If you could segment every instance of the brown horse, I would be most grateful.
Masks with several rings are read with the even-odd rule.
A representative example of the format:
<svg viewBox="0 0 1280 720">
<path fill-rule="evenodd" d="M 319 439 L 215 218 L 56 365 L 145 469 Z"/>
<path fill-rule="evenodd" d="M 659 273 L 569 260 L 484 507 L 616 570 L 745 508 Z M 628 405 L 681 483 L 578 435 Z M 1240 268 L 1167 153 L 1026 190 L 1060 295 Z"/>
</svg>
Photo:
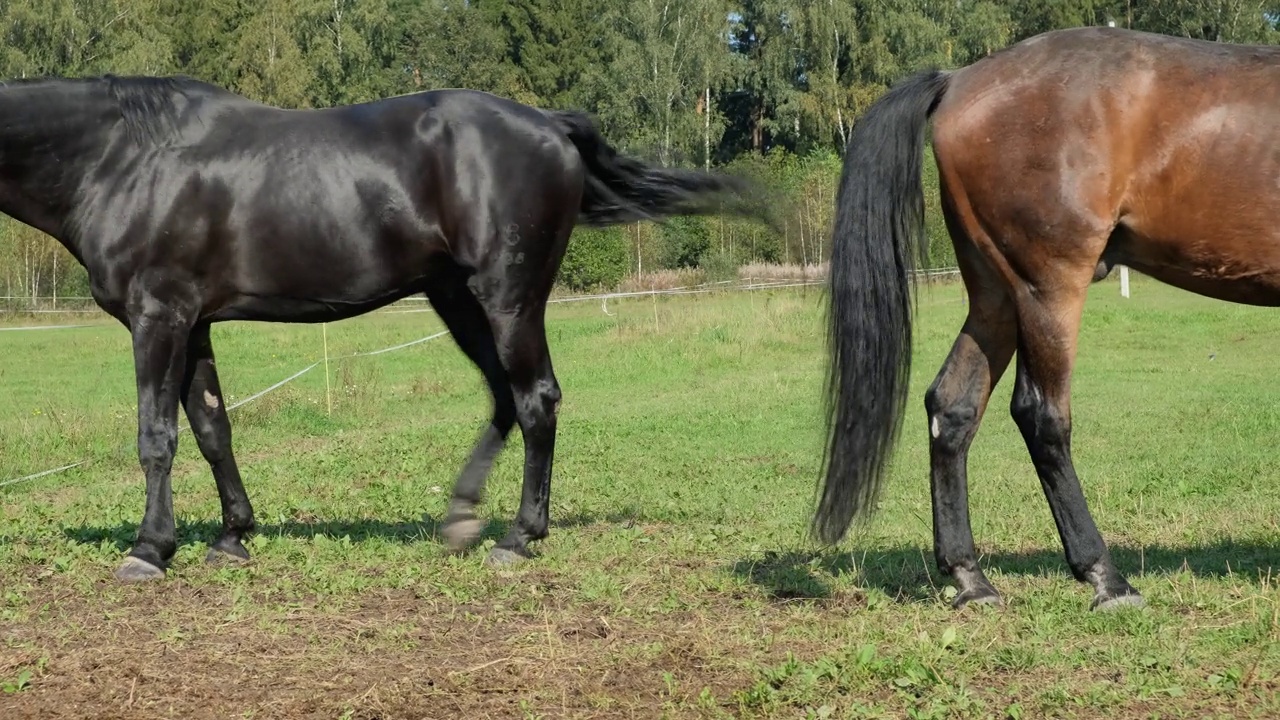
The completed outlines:
<svg viewBox="0 0 1280 720">
<path fill-rule="evenodd" d="M 1213 298 L 1256 305 L 1280 304 L 1280 47 L 1229 45 L 1114 29 L 1080 27 L 1036 36 L 954 72 L 929 71 L 913 76 L 886 94 L 858 121 L 848 147 L 839 194 L 831 263 L 831 364 L 826 474 L 814 525 L 822 540 L 838 542 L 854 517 L 872 507 L 902 421 L 911 357 L 911 273 L 923 236 L 922 150 L 926 125 L 931 118 L 943 211 L 970 302 L 967 320 L 925 398 L 929 427 L 935 555 L 938 567 L 958 585 L 954 606 L 1002 601 L 977 563 L 968 514 L 967 455 L 991 393 L 1017 351 L 1017 369 L 1011 411 L 1037 471 L 1073 575 L 1095 588 L 1094 609 L 1143 604 L 1142 598 L 1115 566 L 1087 506 L 1071 457 L 1070 383 L 1086 289 L 1119 263 L 1169 284 Z"/>
</svg>

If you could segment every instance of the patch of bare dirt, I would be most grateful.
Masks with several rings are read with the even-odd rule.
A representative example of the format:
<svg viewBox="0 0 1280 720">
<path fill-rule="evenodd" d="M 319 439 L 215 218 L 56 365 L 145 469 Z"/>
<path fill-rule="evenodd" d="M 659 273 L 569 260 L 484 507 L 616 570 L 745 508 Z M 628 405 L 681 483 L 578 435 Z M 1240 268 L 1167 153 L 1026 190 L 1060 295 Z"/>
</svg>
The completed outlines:
<svg viewBox="0 0 1280 720">
<path fill-rule="evenodd" d="M 579 601 L 552 576 L 531 571 L 517 580 L 530 591 L 507 603 L 461 603 L 411 590 L 374 593 L 355 598 L 280 599 L 264 589 L 247 601 L 229 588 L 170 580 L 151 586 L 120 589 L 102 582 L 99 593 L 83 591 L 56 577 L 37 583 L 25 604 L 37 614 L 31 621 L 0 625 L 0 680 L 23 668 L 34 669 L 26 689 L 0 694 L 0 720 L 87 718 L 110 720 L 263 718 L 392 720 L 424 718 L 608 718 L 715 717 L 714 711 L 737 713 L 735 695 L 759 681 L 758 667 L 776 667 L 790 655 L 807 664 L 838 652 L 841 641 L 826 633 L 794 634 L 794 625 L 813 623 L 809 613 L 857 613 L 863 605 L 856 593 L 838 594 L 824 602 L 768 601 L 766 612 L 747 612 L 734 594 L 710 594 L 694 609 L 641 611 L 649 602 L 628 604 L 628 611 Z M 1066 702 L 1071 717 L 1135 718 L 1176 709 L 1198 717 L 1254 717 L 1249 698 L 1280 691 L 1280 680 L 1257 677 L 1235 703 L 1188 688 L 1186 697 L 1133 698 L 1104 712 Z M 1032 696 L 1062 680 L 1061 669 L 1033 668 L 978 674 L 965 682 L 982 703 L 999 711 L 1011 696 Z M 1113 668 L 1072 673 L 1071 686 L 1083 689 L 1122 681 Z M 887 680 L 870 696 L 855 699 L 901 709 L 908 700 Z M 705 687 L 720 706 L 704 712 L 697 704 Z M 803 708 L 775 707 L 778 717 L 796 717 Z M 855 698 L 834 697 L 832 703 L 845 706 Z M 1025 707 L 1026 717 L 1037 716 L 1038 708 Z"/>
<path fill-rule="evenodd" d="M 68 718 L 124 719 L 165 718 L 339 718 L 469 718 L 541 716 L 586 718 L 651 717 L 672 699 L 666 673 L 678 681 L 676 698 L 692 702 L 704 686 L 725 700 L 752 679 L 745 665 L 724 658 L 724 638 L 714 639 L 701 618 L 670 614 L 658 629 L 626 617 L 611 617 L 587 607 L 544 607 L 541 616 L 457 605 L 414 597 L 412 592 L 365 598 L 344 610 L 314 606 L 278 608 L 231 618 L 219 591 L 170 583 L 141 589 L 107 608 L 83 596 L 50 589 L 48 597 L 33 598 L 34 605 L 48 607 L 40 621 L 5 627 L 9 649 L 0 651 L 0 668 L 39 667 L 26 690 L 0 695 L 0 716 L 6 720 Z"/>
</svg>

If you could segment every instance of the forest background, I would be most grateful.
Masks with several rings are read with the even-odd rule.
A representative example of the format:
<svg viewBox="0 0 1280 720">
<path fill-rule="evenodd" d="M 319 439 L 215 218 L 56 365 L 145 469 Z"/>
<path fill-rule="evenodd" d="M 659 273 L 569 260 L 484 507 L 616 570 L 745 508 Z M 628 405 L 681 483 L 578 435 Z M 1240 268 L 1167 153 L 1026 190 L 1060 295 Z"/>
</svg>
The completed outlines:
<svg viewBox="0 0 1280 720">
<path fill-rule="evenodd" d="M 589 111 L 617 147 L 661 164 L 745 171 L 785 192 L 782 233 L 720 218 L 679 219 L 663 225 L 640 223 L 610 230 L 576 230 L 559 279 L 562 288 L 574 291 L 652 284 L 658 275 L 715 279 L 739 277 L 745 268 L 798 267 L 801 274 L 821 275 L 844 145 L 854 120 L 895 81 L 920 68 L 963 66 L 1019 40 L 1056 28 L 1104 24 L 1222 42 L 1280 44 L 1280 0 L 306 0 L 0 0 L 0 77 L 186 74 L 279 107 L 316 109 L 434 88 L 465 87 L 489 91 L 540 107 Z M 39 305 L 88 295 L 87 275 L 69 254 L 47 236 L 4 216 L 0 219 L 0 304 Z M 936 171 L 926 160 L 932 267 L 948 267 L 955 261 L 936 206 Z"/>
</svg>

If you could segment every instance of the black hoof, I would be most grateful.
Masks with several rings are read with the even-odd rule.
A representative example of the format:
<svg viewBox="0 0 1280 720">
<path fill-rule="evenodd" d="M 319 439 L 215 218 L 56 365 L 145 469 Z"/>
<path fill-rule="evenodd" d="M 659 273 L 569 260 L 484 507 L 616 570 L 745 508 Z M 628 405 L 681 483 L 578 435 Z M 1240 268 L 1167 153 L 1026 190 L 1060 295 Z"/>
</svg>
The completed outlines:
<svg viewBox="0 0 1280 720">
<path fill-rule="evenodd" d="M 118 581 L 126 583 L 134 583 L 160 580 L 165 577 L 165 570 L 137 557 L 129 556 L 122 563 L 115 572 L 114 576 Z"/>
<path fill-rule="evenodd" d="M 998 608 L 1003 607 L 1003 601 L 1000 595 L 994 588 L 988 586 L 970 588 L 959 592 L 952 601 L 952 607 L 958 610 L 970 606 L 986 606 Z"/>
<path fill-rule="evenodd" d="M 1091 610 L 1102 612 L 1108 612 L 1128 608 L 1143 608 L 1146 604 L 1145 599 L 1135 590 L 1130 592 L 1113 595 L 1097 595 L 1091 603 Z"/>
<path fill-rule="evenodd" d="M 250 561 L 250 555 L 241 542 L 230 540 L 220 540 L 211 546 L 206 555 L 205 562 L 213 565 L 227 563 L 240 564 Z"/>
<path fill-rule="evenodd" d="M 457 554 L 467 551 L 479 538 L 484 528 L 484 522 L 472 516 L 448 520 L 441 530 L 442 535 L 448 551 Z"/>
<path fill-rule="evenodd" d="M 509 569 L 517 566 L 529 559 L 531 557 L 527 552 L 523 552 L 502 547 L 494 547 L 487 556 L 485 561 L 485 565 L 492 569 Z"/>
<path fill-rule="evenodd" d="M 455 497 L 452 501 L 440 532 L 445 542 L 447 551 L 452 554 L 460 554 L 465 552 L 476 543 L 485 527 L 485 523 L 477 518 L 474 510 L 476 506 L 473 502 Z"/>
</svg>

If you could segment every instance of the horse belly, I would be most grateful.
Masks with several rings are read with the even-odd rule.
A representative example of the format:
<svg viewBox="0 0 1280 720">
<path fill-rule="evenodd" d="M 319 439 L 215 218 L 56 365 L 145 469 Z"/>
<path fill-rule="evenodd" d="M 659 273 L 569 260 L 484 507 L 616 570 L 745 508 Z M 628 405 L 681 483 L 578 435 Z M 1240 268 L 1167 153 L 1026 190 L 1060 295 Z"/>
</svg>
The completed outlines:
<svg viewBox="0 0 1280 720">
<path fill-rule="evenodd" d="M 319 254 L 308 258 L 277 256 L 271 270 L 255 273 L 255 279 L 242 283 L 221 314 L 233 313 L 240 319 L 271 321 L 331 321 L 356 316 L 424 291 L 434 264 L 423 256 L 403 256 L 399 264 L 389 264 L 373 258 L 362 251 L 345 254 Z"/>
<path fill-rule="evenodd" d="M 1280 229 L 1273 216 L 1280 203 L 1280 123 L 1275 119 L 1280 97 L 1273 84 L 1280 76 L 1273 69 L 1260 77 L 1256 69 L 1246 76 L 1242 68 L 1234 80 L 1241 86 L 1220 92 L 1227 97 L 1184 103 L 1183 108 L 1150 113 L 1138 127 L 1142 143 L 1132 166 L 1120 221 L 1129 256 L 1125 263 L 1170 284 L 1214 298 L 1256 305 L 1280 306 Z M 1163 87 L 1164 95 L 1174 97 L 1183 89 Z"/>
<path fill-rule="evenodd" d="M 1228 219 L 1199 228 L 1193 223 L 1180 224 L 1171 217 L 1158 226 L 1122 223 L 1107 251 L 1117 264 L 1124 264 L 1167 284 L 1212 298 L 1251 305 L 1280 306 L 1280 233 L 1267 224 L 1233 221 Z"/>
<path fill-rule="evenodd" d="M 310 189 L 305 203 L 292 203 L 310 209 L 310 213 L 296 211 L 280 200 L 259 207 L 253 220 L 244 226 L 242 251 L 238 254 L 233 292 L 237 296 L 226 311 L 261 321 L 328 320 L 357 315 L 422 291 L 446 248 L 437 225 L 423 222 L 400 188 L 385 183 L 374 184 L 366 178 L 347 178 L 346 187 L 326 187 L 319 181 L 310 185 L 294 179 L 296 186 Z"/>
</svg>

